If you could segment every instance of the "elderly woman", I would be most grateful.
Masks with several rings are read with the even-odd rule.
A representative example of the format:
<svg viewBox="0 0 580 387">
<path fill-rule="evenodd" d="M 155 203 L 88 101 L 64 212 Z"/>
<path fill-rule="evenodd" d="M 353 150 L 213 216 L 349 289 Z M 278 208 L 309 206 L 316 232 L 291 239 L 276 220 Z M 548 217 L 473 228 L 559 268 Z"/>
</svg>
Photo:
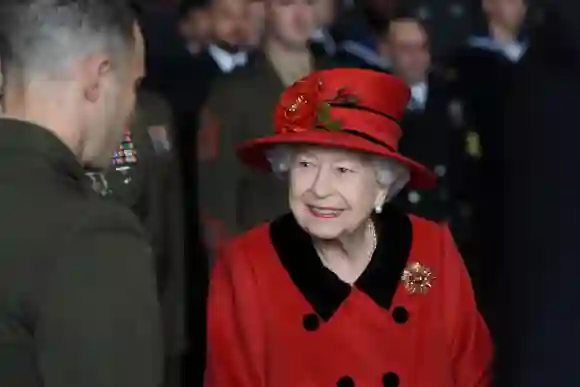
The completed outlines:
<svg viewBox="0 0 580 387">
<path fill-rule="evenodd" d="M 283 93 L 275 114 L 276 136 L 246 142 L 240 149 L 240 158 L 250 166 L 270 169 L 289 180 L 289 202 L 291 213 L 254 229 L 234 240 L 225 248 L 214 270 L 210 290 L 206 387 L 314 387 L 334 386 L 437 387 L 483 387 L 489 385 L 489 369 L 492 353 L 489 333 L 476 306 L 469 277 L 447 227 L 402 213 L 387 203 L 406 183 L 421 189 L 435 184 L 435 178 L 427 169 L 396 152 L 402 132 L 398 124 L 409 98 L 409 90 L 399 79 L 382 73 L 356 69 L 335 69 L 315 73 L 292 86 Z"/>
</svg>

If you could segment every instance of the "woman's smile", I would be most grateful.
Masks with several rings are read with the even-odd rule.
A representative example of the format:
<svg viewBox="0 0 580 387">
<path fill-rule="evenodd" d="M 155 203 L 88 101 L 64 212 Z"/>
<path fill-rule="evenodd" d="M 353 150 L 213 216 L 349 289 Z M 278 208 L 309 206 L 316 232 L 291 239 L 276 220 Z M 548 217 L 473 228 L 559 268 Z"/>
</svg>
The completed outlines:
<svg viewBox="0 0 580 387">
<path fill-rule="evenodd" d="M 323 207 L 307 205 L 307 209 L 308 208 L 311 215 L 318 218 L 326 218 L 324 219 L 332 218 L 336 218 L 340 216 L 344 211 L 343 209 L 328 207 Z"/>
</svg>

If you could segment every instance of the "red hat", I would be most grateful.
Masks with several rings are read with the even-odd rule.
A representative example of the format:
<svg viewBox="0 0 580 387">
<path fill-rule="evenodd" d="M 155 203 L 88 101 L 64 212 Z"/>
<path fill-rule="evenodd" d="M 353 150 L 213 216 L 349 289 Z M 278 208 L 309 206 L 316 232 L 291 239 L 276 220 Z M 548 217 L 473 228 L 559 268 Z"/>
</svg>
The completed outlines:
<svg viewBox="0 0 580 387">
<path fill-rule="evenodd" d="M 270 169 L 271 165 L 267 159 L 267 152 L 272 146 L 284 144 L 308 144 L 340 148 L 368 153 L 393 159 L 407 166 L 411 174 L 409 185 L 415 188 L 430 188 L 436 183 L 436 176 L 424 166 L 398 153 L 398 144 L 402 134 L 400 123 L 410 97 L 409 88 L 398 78 L 377 71 L 349 68 L 341 68 L 315 72 L 292 85 L 284 91 L 276 108 L 274 118 L 276 134 L 272 136 L 248 141 L 239 146 L 238 154 L 242 161 L 251 166 L 263 169 Z"/>
</svg>

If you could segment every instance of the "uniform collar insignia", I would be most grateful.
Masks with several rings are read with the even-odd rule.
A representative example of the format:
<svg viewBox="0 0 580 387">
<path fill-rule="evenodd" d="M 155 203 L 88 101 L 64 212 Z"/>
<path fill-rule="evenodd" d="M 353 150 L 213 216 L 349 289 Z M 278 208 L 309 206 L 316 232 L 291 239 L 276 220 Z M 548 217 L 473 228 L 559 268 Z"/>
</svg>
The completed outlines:
<svg viewBox="0 0 580 387">
<path fill-rule="evenodd" d="M 351 285 L 344 282 L 322 264 L 312 244 L 310 236 L 300 228 L 292 214 L 288 214 L 274 221 L 270 227 L 270 234 L 272 242 L 282 265 L 289 275 L 294 284 L 319 316 L 326 321 L 330 319 L 349 295 L 352 289 Z M 354 287 L 368 295 L 376 304 L 385 309 L 390 308 L 408 259 L 412 243 L 412 224 L 407 215 L 392 206 L 386 206 L 381 215 L 377 216 L 376 222 L 378 235 L 378 244 L 372 259 L 364 272 L 354 284 Z"/>
</svg>

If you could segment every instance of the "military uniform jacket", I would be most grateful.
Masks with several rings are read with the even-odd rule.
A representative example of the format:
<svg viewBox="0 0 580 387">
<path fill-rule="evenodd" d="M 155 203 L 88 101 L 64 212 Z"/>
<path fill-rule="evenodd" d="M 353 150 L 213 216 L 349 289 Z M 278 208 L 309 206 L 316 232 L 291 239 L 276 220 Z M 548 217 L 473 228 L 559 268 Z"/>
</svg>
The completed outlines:
<svg viewBox="0 0 580 387">
<path fill-rule="evenodd" d="M 255 387 L 259 386 L 292 387 L 356 386 L 369 387 L 489 387 L 489 369 L 492 351 L 489 333 L 476 307 L 469 277 L 447 228 L 388 208 L 377 220 L 378 246 L 367 268 L 352 287 L 342 281 L 322 265 L 308 235 L 298 226 L 292 215 L 287 215 L 233 240 L 216 264 L 211 282 L 209 307 L 207 387 Z M 430 271 L 435 278 L 426 294 L 410 294 L 402 280 L 402 273 L 415 267 Z M 426 283 L 413 274 L 410 283 Z"/>
<path fill-rule="evenodd" d="M 69 149 L 46 129 L 21 121 L 2 119 L 0 123 L 0 261 L 0 387 L 125 387 L 129 386 L 156 387 L 160 384 L 162 348 L 153 253 L 135 215 L 121 206 L 101 199 L 92 189 L 82 167 Z"/>
<path fill-rule="evenodd" d="M 170 127 L 171 117 L 168 106 L 155 94 L 140 90 L 137 96 L 136 114 L 133 123 L 127 129 L 118 150 L 112 155 L 110 168 L 102 172 L 87 172 L 95 190 L 106 199 L 114 201 L 128 208 L 137 216 L 146 232 L 156 258 L 156 274 L 165 330 L 167 356 L 174 356 L 182 354 L 186 345 L 185 331 L 184 258 L 184 225 L 182 189 L 178 162 L 172 146 Z"/>
<path fill-rule="evenodd" d="M 452 97 L 447 82 L 437 72 L 431 72 L 425 83 L 427 88 L 425 105 L 423 109 L 412 110 L 408 109 L 402 123 L 403 135 L 399 146 L 401 153 L 421 163 L 431 169 L 438 177 L 437 187 L 429 190 L 419 190 L 405 189 L 398 197 L 397 202 L 404 206 L 403 208 L 419 216 L 435 221 L 441 221 L 450 220 L 455 213 L 454 208 L 458 193 L 458 182 L 463 180 L 462 166 L 463 150 L 459 115 L 453 107 L 460 107 Z"/>
<path fill-rule="evenodd" d="M 270 62 L 263 53 L 259 52 L 249 61 L 248 65 L 226 76 L 216 83 L 202 115 L 198 154 L 200 158 L 198 175 L 199 201 L 200 210 L 206 231 L 212 233 L 206 240 L 214 241 L 225 235 L 232 236 L 247 230 L 261 223 L 272 220 L 288 211 L 286 184 L 273 174 L 246 168 L 237 159 L 236 148 L 243 141 L 273 134 L 273 114 L 280 95 L 284 91 L 285 87 Z M 317 69 L 332 67 L 330 62 L 321 58 L 316 61 Z"/>
</svg>

